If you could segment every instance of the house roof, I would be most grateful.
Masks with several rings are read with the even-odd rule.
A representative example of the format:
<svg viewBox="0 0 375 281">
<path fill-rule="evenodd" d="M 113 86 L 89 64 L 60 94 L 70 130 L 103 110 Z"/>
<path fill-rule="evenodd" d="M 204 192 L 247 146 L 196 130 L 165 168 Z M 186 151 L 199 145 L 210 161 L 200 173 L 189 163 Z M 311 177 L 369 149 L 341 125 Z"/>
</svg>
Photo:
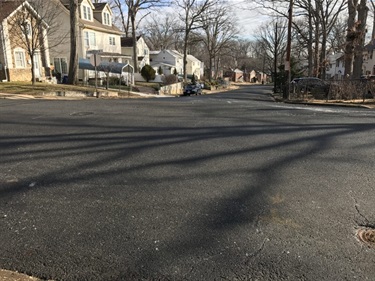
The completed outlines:
<svg viewBox="0 0 375 281">
<path fill-rule="evenodd" d="M 345 55 L 342 53 L 335 53 L 337 54 L 332 54 L 328 56 L 329 61 L 330 63 L 334 63 L 339 59 Z"/>
<path fill-rule="evenodd" d="M 6 1 L 2 0 L 4 1 L 0 1 L 0 11 L 1 9 L 0 17 L 0 21 L 4 20 L 5 19 L 20 6 L 20 5 L 19 1 L 18 3 L 13 1 Z"/>
<path fill-rule="evenodd" d="M 113 25 L 110 26 L 102 24 L 101 22 L 94 18 L 93 21 L 88 21 L 80 18 L 79 21 L 83 28 L 87 28 L 92 29 L 103 32 L 112 33 L 119 35 L 122 35 L 123 33 L 120 29 Z M 64 6 L 69 12 L 69 4 L 65 4 L 69 2 L 68 1 L 60 0 L 64 5 Z M 108 4 L 106 3 L 96 3 L 99 4 Z M 83 1 L 79 1 L 80 4 Z M 95 4 L 94 4 L 92 5 L 97 5 Z"/>
<path fill-rule="evenodd" d="M 122 37 L 121 40 L 121 46 L 124 47 L 133 47 L 133 37 Z M 137 42 L 139 40 L 141 36 L 137 36 L 136 38 Z"/>
<path fill-rule="evenodd" d="M 98 12 L 104 10 L 104 9 L 107 4 L 108 3 L 93 3 L 93 4 L 95 8 L 94 12 Z"/>
<path fill-rule="evenodd" d="M 192 55 L 187 55 L 187 59 L 191 60 L 189 61 L 199 62 L 201 61 Z"/>
<path fill-rule="evenodd" d="M 176 50 L 165 50 L 171 53 L 172 55 L 180 57 L 183 57 L 183 55 Z"/>
<path fill-rule="evenodd" d="M 25 0 L 23 1 L 1 0 L 0 1 L 0 23 L 4 20 L 6 19 L 19 9 L 22 7 L 27 7 L 25 8 L 29 10 L 30 15 L 34 16 L 33 17 L 41 19 L 44 26 L 44 27 L 48 27 L 48 24 L 42 19 L 40 17 L 34 9 L 29 3 L 29 2 Z"/>
</svg>

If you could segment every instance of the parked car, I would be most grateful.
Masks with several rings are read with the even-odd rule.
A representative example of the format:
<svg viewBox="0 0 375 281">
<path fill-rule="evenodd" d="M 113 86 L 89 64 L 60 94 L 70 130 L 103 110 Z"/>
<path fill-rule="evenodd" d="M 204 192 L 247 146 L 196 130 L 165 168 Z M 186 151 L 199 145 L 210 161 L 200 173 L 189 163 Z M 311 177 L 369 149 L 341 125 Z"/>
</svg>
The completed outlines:
<svg viewBox="0 0 375 281">
<path fill-rule="evenodd" d="M 183 93 L 183 95 L 189 96 L 192 95 L 201 95 L 202 93 L 201 85 L 199 84 L 189 84 L 185 86 Z"/>
<path fill-rule="evenodd" d="M 329 94 L 331 87 L 335 87 L 336 85 L 332 83 L 323 80 L 315 77 L 303 77 L 301 78 L 296 78 L 291 81 L 291 86 L 292 84 L 294 91 L 299 91 L 304 93 L 308 93 L 312 94 L 315 98 L 327 98 Z"/>
</svg>

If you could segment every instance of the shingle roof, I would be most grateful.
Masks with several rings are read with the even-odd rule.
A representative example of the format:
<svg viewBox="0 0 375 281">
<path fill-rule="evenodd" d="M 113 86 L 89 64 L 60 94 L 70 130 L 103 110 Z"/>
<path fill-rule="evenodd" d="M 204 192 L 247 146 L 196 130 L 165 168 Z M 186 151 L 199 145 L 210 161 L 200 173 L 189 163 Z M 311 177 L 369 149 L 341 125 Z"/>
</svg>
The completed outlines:
<svg viewBox="0 0 375 281">
<path fill-rule="evenodd" d="M 120 30 L 120 29 L 113 25 L 111 26 L 105 25 L 101 23 L 101 22 L 94 18 L 93 21 L 88 21 L 83 19 L 79 19 L 79 22 L 85 26 L 85 27 L 94 29 L 99 30 L 105 32 L 107 31 L 109 33 L 115 33 L 120 35 L 124 33 Z M 61 0 L 67 10 L 69 10 L 69 5 L 65 4 L 67 2 L 65 1 Z M 102 4 L 106 5 L 108 3 L 93 3 L 94 5 L 98 5 L 98 6 Z M 81 3 L 82 1 L 80 0 L 79 2 Z"/>
<path fill-rule="evenodd" d="M 21 5 L 20 2 L 12 1 L 0 0 L 0 21 L 4 20 L 5 19 Z"/>
<path fill-rule="evenodd" d="M 122 37 L 121 40 L 121 46 L 124 47 L 132 47 L 133 45 L 133 37 Z M 137 42 L 141 36 L 137 36 L 136 38 Z"/>
<path fill-rule="evenodd" d="M 107 4 L 108 3 L 93 3 L 93 4 L 95 8 L 94 12 L 99 12 L 103 10 Z"/>
</svg>

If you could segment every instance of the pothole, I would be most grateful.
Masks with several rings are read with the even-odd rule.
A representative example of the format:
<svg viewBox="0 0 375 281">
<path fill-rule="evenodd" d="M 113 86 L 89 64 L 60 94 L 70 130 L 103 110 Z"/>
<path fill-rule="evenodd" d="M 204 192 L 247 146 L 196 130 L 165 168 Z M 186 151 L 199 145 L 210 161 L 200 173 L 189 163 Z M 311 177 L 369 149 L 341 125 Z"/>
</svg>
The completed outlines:
<svg viewBox="0 0 375 281">
<path fill-rule="evenodd" d="M 366 244 L 367 246 L 375 248 L 375 229 L 366 227 L 367 228 L 361 228 L 357 230 L 356 234 L 358 239 L 362 242 Z"/>
<path fill-rule="evenodd" d="M 95 114 L 92 112 L 75 112 L 70 114 L 72 116 L 85 116 Z"/>
</svg>

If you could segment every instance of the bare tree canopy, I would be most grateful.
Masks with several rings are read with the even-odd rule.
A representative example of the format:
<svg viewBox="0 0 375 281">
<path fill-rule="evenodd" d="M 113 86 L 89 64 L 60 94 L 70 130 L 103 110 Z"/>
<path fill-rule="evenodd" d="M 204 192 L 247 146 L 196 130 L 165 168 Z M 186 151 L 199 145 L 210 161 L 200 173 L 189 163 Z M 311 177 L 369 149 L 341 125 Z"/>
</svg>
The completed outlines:
<svg viewBox="0 0 375 281">
<path fill-rule="evenodd" d="M 183 70 L 184 80 L 186 83 L 187 79 L 186 67 L 187 63 L 187 53 L 189 41 L 190 36 L 192 31 L 203 27 L 202 19 L 201 17 L 203 13 L 212 7 L 220 3 L 220 0 L 176 0 L 175 4 L 179 10 L 179 17 L 183 24 L 183 30 L 184 34 L 183 43 Z"/>
<path fill-rule="evenodd" d="M 154 50 L 163 49 L 174 49 L 177 41 L 178 41 L 178 34 L 180 30 L 178 18 L 177 20 L 172 13 L 167 13 L 163 15 L 156 15 L 148 18 L 146 24 L 142 30 L 142 32 L 145 36 L 150 49 Z"/>
<path fill-rule="evenodd" d="M 112 0 L 112 5 L 117 8 L 117 9 L 120 14 L 121 21 L 126 35 L 127 37 L 129 34 L 129 24 L 131 28 L 131 35 L 133 39 L 133 58 L 134 72 L 138 72 L 138 60 L 136 44 L 137 44 L 136 36 L 137 26 L 137 17 L 142 9 L 143 10 L 149 11 L 154 8 L 161 7 L 165 6 L 169 4 L 169 0 Z M 138 19 L 139 22 L 142 19 Z"/>
<path fill-rule="evenodd" d="M 219 61 L 219 57 L 224 48 L 228 47 L 237 34 L 235 23 L 235 18 L 231 11 L 229 5 L 220 4 L 210 8 L 203 12 L 201 17 L 202 27 L 203 31 L 201 37 L 207 53 L 209 58 L 208 73 L 208 78 L 210 82 L 211 80 L 213 71 L 216 78 L 218 74 Z"/>
</svg>

